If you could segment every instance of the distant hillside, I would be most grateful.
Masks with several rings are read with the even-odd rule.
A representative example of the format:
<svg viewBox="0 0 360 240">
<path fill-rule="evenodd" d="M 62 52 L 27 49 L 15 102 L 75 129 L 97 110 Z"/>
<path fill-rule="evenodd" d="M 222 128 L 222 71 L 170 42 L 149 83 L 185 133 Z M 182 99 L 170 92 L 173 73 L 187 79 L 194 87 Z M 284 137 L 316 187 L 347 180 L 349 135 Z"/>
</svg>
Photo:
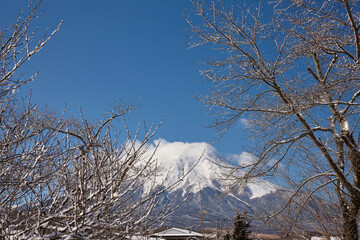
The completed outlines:
<svg viewBox="0 0 360 240">
<path fill-rule="evenodd" d="M 217 155 L 216 150 L 210 145 L 206 143 L 189 143 L 175 142 L 171 143 L 164 140 L 163 139 L 155 155 L 162 172 L 157 179 L 158 184 L 164 181 L 165 185 L 170 185 L 183 178 L 182 182 L 161 196 L 159 208 L 175 198 L 175 204 L 179 204 L 184 198 L 188 198 L 168 219 L 165 225 L 169 226 L 196 229 L 201 229 L 202 216 L 201 211 L 201 198 L 204 215 L 204 223 L 206 228 L 215 228 L 217 224 L 219 228 L 231 227 L 233 218 L 237 210 L 246 212 L 250 215 L 262 215 L 282 208 L 291 194 L 289 190 L 282 188 L 262 179 L 257 179 L 229 193 L 223 194 L 227 191 L 226 184 L 226 180 L 220 179 L 224 170 L 216 164 L 215 165 L 213 156 Z M 274 233 L 274 229 L 266 226 L 261 221 L 252 221 L 251 226 L 255 231 L 265 233 Z M 305 229 L 312 230 L 310 225 L 304 225 Z M 313 202 L 309 201 L 315 208 L 317 206 Z"/>
<path fill-rule="evenodd" d="M 260 179 L 249 183 L 244 187 L 225 195 L 223 194 L 227 190 L 225 182 L 219 178 L 224 170 L 217 165 L 213 163 L 214 157 L 210 162 L 209 158 L 216 154 L 216 150 L 210 145 L 206 143 L 184 143 L 178 142 L 170 143 L 163 140 L 155 155 L 159 165 L 163 172 L 158 179 L 158 184 L 164 181 L 165 185 L 172 184 L 182 177 L 188 172 L 183 181 L 175 187 L 167 192 L 162 196 L 161 201 L 164 205 L 172 199 L 176 198 L 176 203 L 180 203 L 185 197 L 188 197 L 187 201 L 180 206 L 169 218 L 166 225 L 187 228 L 199 228 L 201 225 L 201 197 L 204 211 L 204 222 L 206 227 L 216 227 L 216 221 L 224 227 L 230 226 L 236 210 L 245 211 L 250 214 L 254 213 L 265 212 L 269 206 L 283 205 L 285 201 L 279 193 L 285 190 L 267 181 Z M 262 227 L 263 232 L 271 231 Z M 255 222 L 251 225 L 261 224 Z"/>
</svg>

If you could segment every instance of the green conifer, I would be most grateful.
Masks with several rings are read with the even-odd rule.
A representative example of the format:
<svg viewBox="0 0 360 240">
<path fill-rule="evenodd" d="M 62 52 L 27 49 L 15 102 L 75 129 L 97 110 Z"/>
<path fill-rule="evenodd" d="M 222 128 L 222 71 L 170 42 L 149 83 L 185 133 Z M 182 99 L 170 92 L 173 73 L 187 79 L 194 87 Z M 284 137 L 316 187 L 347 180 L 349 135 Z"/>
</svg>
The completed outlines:
<svg viewBox="0 0 360 240">
<path fill-rule="evenodd" d="M 249 240 L 250 235 L 251 231 L 249 230 L 250 226 L 250 221 L 247 215 L 247 213 L 243 213 L 237 212 L 237 213 L 234 219 L 233 235 L 232 236 L 234 240 Z"/>
</svg>

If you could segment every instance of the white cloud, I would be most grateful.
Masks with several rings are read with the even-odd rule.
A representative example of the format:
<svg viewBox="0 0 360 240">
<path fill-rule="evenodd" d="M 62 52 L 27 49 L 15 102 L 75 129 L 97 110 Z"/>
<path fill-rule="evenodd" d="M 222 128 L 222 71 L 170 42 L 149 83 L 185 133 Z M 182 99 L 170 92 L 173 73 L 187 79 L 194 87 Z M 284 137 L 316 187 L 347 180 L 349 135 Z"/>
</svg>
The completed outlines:
<svg viewBox="0 0 360 240">
<path fill-rule="evenodd" d="M 239 127 L 246 128 L 246 129 L 251 127 L 251 123 L 248 119 L 244 118 L 240 118 L 238 121 L 238 123 Z"/>
<path fill-rule="evenodd" d="M 218 165 L 212 162 L 217 160 L 210 156 L 218 155 L 218 153 L 214 146 L 205 142 L 170 142 L 164 139 L 158 139 L 153 141 L 149 149 L 152 153 L 158 145 L 158 147 L 153 157 L 156 159 L 158 164 L 163 172 L 159 172 L 156 178 L 156 184 L 164 184 L 164 186 L 173 186 L 171 190 L 182 189 L 187 189 L 186 191 L 198 192 L 200 188 L 211 187 L 220 191 L 226 191 L 226 184 L 231 184 L 230 180 L 223 179 L 227 176 L 223 174 L 227 170 Z M 266 181 L 259 179 L 257 179 L 247 183 L 252 193 L 253 198 L 261 196 L 273 190 L 273 188 L 265 186 Z M 243 166 L 251 164 L 257 161 L 257 158 L 249 152 L 243 152 L 240 154 L 232 154 L 226 158 Z M 238 177 L 243 173 L 241 169 L 237 170 Z"/>
<path fill-rule="evenodd" d="M 156 145 L 160 145 L 159 146 L 155 153 L 154 157 L 157 158 L 162 165 L 170 167 L 176 165 L 177 161 L 185 162 L 190 165 L 195 164 L 203 154 L 206 156 L 216 153 L 216 149 L 211 145 L 205 142 L 191 142 L 193 143 L 185 142 L 169 142 L 164 139 L 158 139 L 153 142 L 153 149 Z"/>
<path fill-rule="evenodd" d="M 236 154 L 230 155 L 230 159 L 237 162 L 240 166 L 248 166 L 255 163 L 257 160 L 257 158 L 255 156 L 248 152 L 243 152 L 240 154 Z"/>
<path fill-rule="evenodd" d="M 156 182 L 160 183 L 164 181 L 165 186 L 169 186 L 177 182 L 181 179 L 183 179 L 178 187 L 187 186 L 191 186 L 195 190 L 199 188 L 199 182 L 202 187 L 210 186 L 212 179 L 215 179 L 218 172 L 220 171 L 218 166 L 215 165 L 208 160 L 208 156 L 212 155 L 217 153 L 216 149 L 211 145 L 205 142 L 170 142 L 164 139 L 158 139 L 153 141 L 153 143 L 149 149 L 152 154 L 156 147 L 157 148 L 153 156 L 160 168 Z"/>
</svg>

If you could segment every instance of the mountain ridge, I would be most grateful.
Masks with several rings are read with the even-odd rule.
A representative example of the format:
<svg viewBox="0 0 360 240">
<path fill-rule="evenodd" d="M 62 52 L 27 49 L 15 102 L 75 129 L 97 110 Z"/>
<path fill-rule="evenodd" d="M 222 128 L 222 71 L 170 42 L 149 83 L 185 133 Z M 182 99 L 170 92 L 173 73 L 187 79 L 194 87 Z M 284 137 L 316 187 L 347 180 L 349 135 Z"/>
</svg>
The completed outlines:
<svg viewBox="0 0 360 240">
<path fill-rule="evenodd" d="M 172 191 L 185 188 L 194 192 L 199 192 L 199 184 L 201 188 L 211 187 L 222 192 L 228 192 L 226 185 L 230 184 L 229 180 L 223 178 L 225 171 L 220 166 L 220 164 L 213 163 L 216 158 L 212 157 L 218 155 L 218 154 L 215 148 L 209 144 L 204 142 L 189 143 L 175 142 L 168 142 L 162 139 L 160 144 L 154 155 L 160 168 L 164 171 L 158 176 L 157 185 L 162 183 L 167 186 L 174 184 L 181 179 L 183 180 L 173 188 Z M 261 197 L 278 189 L 281 187 L 262 179 L 253 179 L 245 185 L 251 190 L 251 198 Z M 241 192 L 242 188 L 237 190 Z"/>
<path fill-rule="evenodd" d="M 208 143 L 202 142 L 193 143 L 169 142 L 165 140 L 160 140 L 161 142 L 156 150 L 154 156 L 161 171 L 156 181 L 157 185 L 162 183 L 166 186 L 175 185 L 164 193 L 159 200 L 159 207 L 168 203 L 170 199 L 175 199 L 174 204 L 181 204 L 174 212 L 167 220 L 166 225 L 174 227 L 195 228 L 200 228 L 202 219 L 202 212 L 204 216 L 204 224 L 208 227 L 215 227 L 217 221 L 221 221 L 225 226 L 231 226 L 232 219 L 237 211 L 247 212 L 251 214 L 261 212 L 265 212 L 265 205 L 270 206 L 285 201 L 280 196 L 279 192 L 284 191 L 284 189 L 263 179 L 254 179 L 240 188 L 229 192 L 227 186 L 228 180 L 222 178 L 224 171 L 219 164 L 214 163 L 215 159 L 214 156 L 218 155 L 216 149 Z M 188 197 L 185 203 L 181 203 L 184 197 Z M 268 199 L 266 204 L 264 204 L 264 199 Z M 271 229 L 263 229 L 265 232 Z M 261 223 L 254 222 L 257 225 Z"/>
</svg>

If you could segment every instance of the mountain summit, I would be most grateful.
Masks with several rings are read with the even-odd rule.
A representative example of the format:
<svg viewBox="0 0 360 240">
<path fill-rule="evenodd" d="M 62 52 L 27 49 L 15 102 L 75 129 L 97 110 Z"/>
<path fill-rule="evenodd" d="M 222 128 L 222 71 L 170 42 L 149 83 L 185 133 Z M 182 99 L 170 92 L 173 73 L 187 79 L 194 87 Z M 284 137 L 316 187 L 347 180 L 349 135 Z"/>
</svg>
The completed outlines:
<svg viewBox="0 0 360 240">
<path fill-rule="evenodd" d="M 185 197 L 189 198 L 171 215 L 167 225 L 181 227 L 191 227 L 195 228 L 201 226 L 202 212 L 204 218 L 206 227 L 215 227 L 217 221 L 221 221 L 227 225 L 231 222 L 236 210 L 245 211 L 251 213 L 265 211 L 266 206 L 270 206 L 277 202 L 283 202 L 276 193 L 281 190 L 281 188 L 267 181 L 260 179 L 255 180 L 234 191 L 224 194 L 227 190 L 226 185 L 226 181 L 221 178 L 224 171 L 220 166 L 214 163 L 214 156 L 218 155 L 216 149 L 209 144 L 202 142 L 191 143 L 175 142 L 169 142 L 165 140 L 158 140 L 154 144 L 159 146 L 154 156 L 161 171 L 161 173 L 157 180 L 159 184 L 164 181 L 165 187 L 175 183 L 181 179 L 180 183 L 176 185 L 170 190 L 165 193 L 161 200 L 164 204 L 171 199 L 176 198 L 175 202 L 180 203 Z M 249 155 L 243 154 L 236 157 L 239 159 L 248 160 Z M 203 211 L 200 210 L 202 205 Z"/>
<path fill-rule="evenodd" d="M 222 179 L 224 171 L 219 165 L 215 163 L 216 159 L 214 156 L 218 155 L 218 154 L 215 148 L 209 144 L 204 142 L 187 143 L 179 142 L 169 142 L 162 139 L 156 152 L 154 157 L 156 158 L 162 172 L 162 179 L 160 176 L 159 181 L 165 180 L 165 185 L 169 185 L 174 183 L 180 179 L 183 179 L 182 183 L 176 186 L 173 190 L 186 189 L 186 193 L 192 192 L 195 193 L 200 190 L 199 186 L 203 189 L 208 187 L 221 192 L 226 192 L 226 180 Z M 265 180 L 257 179 L 247 184 L 245 188 L 238 189 L 236 192 L 240 194 L 247 188 L 248 194 L 250 199 L 257 198 L 276 191 L 278 187 Z"/>
</svg>

